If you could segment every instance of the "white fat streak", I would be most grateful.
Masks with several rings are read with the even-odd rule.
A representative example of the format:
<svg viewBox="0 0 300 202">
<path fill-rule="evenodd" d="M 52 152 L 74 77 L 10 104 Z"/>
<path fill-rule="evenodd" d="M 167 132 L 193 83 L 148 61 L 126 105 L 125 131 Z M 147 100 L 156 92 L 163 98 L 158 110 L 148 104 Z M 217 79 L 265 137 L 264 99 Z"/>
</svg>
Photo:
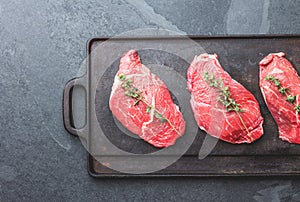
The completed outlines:
<svg viewBox="0 0 300 202">
<path fill-rule="evenodd" d="M 282 74 L 283 72 L 281 69 L 275 68 L 271 71 L 270 70 L 270 74 Z"/>
<path fill-rule="evenodd" d="M 286 112 L 286 113 L 290 111 L 290 109 L 285 107 L 283 106 L 285 105 L 281 105 L 281 107 L 280 105 L 277 111 L 278 116 L 279 115 L 277 118 L 279 121 L 280 122 L 284 122 L 285 120 L 280 117 L 282 116 L 279 116 L 283 113 Z M 295 111 L 296 115 L 296 120 L 298 125 L 300 123 L 300 119 L 298 113 L 296 112 Z M 265 89 L 268 90 L 269 93 L 273 93 L 274 94 L 277 96 L 277 94 L 275 93 L 276 92 L 269 89 Z M 263 90 L 261 91 L 264 98 L 266 101 L 265 92 L 264 90 Z M 298 96 L 296 99 L 297 104 L 297 106 L 299 102 L 298 100 Z M 268 103 L 266 103 L 268 107 L 269 109 L 269 107 Z"/>
<path fill-rule="evenodd" d="M 279 134 L 279 138 L 283 140 L 284 141 L 290 142 L 291 143 L 290 139 L 289 139 L 281 134 L 283 133 L 281 131 Z"/>
<path fill-rule="evenodd" d="M 150 120 L 146 122 L 143 123 L 142 130 L 142 134 L 144 134 L 144 131 L 147 127 L 148 129 L 147 125 L 153 122 L 155 110 L 155 97 L 153 96 L 151 101 L 151 105 L 152 107 L 150 113 Z"/>
<path fill-rule="evenodd" d="M 271 53 L 268 55 L 275 55 L 280 57 L 284 57 L 285 55 L 285 53 L 283 52 L 278 52 L 276 53 Z"/>
<path fill-rule="evenodd" d="M 130 79 L 134 77 L 144 77 L 149 74 L 149 72 L 145 72 L 147 71 L 143 72 L 143 74 L 131 74 L 126 76 L 127 79 Z"/>
<path fill-rule="evenodd" d="M 204 61 L 210 61 L 208 60 L 213 59 L 217 60 L 217 58 L 218 58 L 216 54 L 212 54 L 202 53 L 204 54 L 200 54 L 199 56 L 196 55 L 193 62 Z"/>
<path fill-rule="evenodd" d="M 123 110 L 118 106 L 115 107 L 120 110 L 119 111 L 121 114 L 122 112 L 123 117 L 127 117 L 128 114 L 124 112 L 126 111 L 124 110 Z M 126 126 L 130 125 L 129 124 L 129 119 L 125 119 L 126 123 Z M 129 105 L 129 104 L 130 103 L 126 104 Z"/>
<path fill-rule="evenodd" d="M 155 78 L 155 74 L 152 74 L 152 80 L 153 84 L 158 86 L 160 84 L 160 80 Z"/>
<path fill-rule="evenodd" d="M 247 100 L 248 103 L 246 104 L 250 105 L 250 103 L 253 103 L 253 105 L 256 105 L 256 101 L 252 100 Z"/>
<path fill-rule="evenodd" d="M 204 103 L 205 102 L 197 103 L 193 98 L 192 102 L 193 100 L 193 104 L 195 107 L 196 110 L 196 107 L 202 106 L 206 106 L 213 107 L 215 111 L 221 112 L 223 112 L 221 113 L 226 112 L 226 110 L 219 108 L 216 107 L 210 104 Z"/>
<path fill-rule="evenodd" d="M 296 110 L 296 116 L 297 124 L 298 126 L 300 122 L 299 118 L 299 114 Z M 296 104 L 298 107 L 299 103 L 298 96 L 297 94 L 296 100 Z"/>
<path fill-rule="evenodd" d="M 267 105 L 268 105 L 266 101 L 266 98 L 265 91 L 264 87 L 261 87 L 261 92 L 264 99 Z"/>
<path fill-rule="evenodd" d="M 114 79 L 114 83 L 112 87 L 112 90 L 110 96 L 110 101 L 115 92 L 122 83 L 123 82 L 119 80 L 119 76 L 116 74 Z"/>
<path fill-rule="evenodd" d="M 191 100 L 190 104 L 191 102 L 191 106 L 194 112 L 194 115 L 198 117 L 195 117 L 196 121 L 201 115 L 198 114 L 198 112 L 196 112 L 198 107 L 201 105 L 204 106 L 202 105 L 207 106 L 212 106 L 209 104 L 203 103 L 199 103 L 195 101 L 194 97 L 192 96 Z M 201 130 L 203 130 L 207 132 L 209 132 L 211 126 L 209 126 L 208 130 L 205 129 L 203 125 L 199 125 L 200 124 L 197 120 L 198 125 Z M 223 113 L 223 114 L 225 118 L 225 110 L 220 109 L 218 108 L 214 108 L 215 111 L 219 111 L 219 112 Z"/>
<path fill-rule="evenodd" d="M 227 122 L 227 127 L 224 129 L 227 130 L 230 125 L 233 129 L 235 127 L 229 122 L 228 118 L 225 118 L 226 124 Z M 224 116 L 225 117 L 226 117 L 225 113 Z"/>
</svg>

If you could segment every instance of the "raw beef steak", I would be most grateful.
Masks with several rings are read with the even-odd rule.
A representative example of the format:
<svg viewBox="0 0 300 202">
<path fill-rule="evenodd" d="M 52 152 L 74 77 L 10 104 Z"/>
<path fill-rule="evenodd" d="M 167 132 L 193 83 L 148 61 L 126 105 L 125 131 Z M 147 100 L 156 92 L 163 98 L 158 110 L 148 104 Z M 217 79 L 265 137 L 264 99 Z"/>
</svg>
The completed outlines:
<svg viewBox="0 0 300 202">
<path fill-rule="evenodd" d="M 120 61 L 119 70 L 115 77 L 111 92 L 109 105 L 114 116 L 128 129 L 133 133 L 138 135 L 143 139 L 156 147 L 167 147 L 174 144 L 177 138 L 183 135 L 185 130 L 185 122 L 178 106 L 174 104 L 170 94 L 166 85 L 154 74 L 145 66 L 141 63 L 140 58 L 135 50 L 131 50 L 123 55 Z"/>
<path fill-rule="evenodd" d="M 299 97 L 300 93 L 300 79 L 296 71 L 287 59 L 284 58 L 285 54 L 281 52 L 279 53 L 272 53 L 267 56 L 259 62 L 260 68 L 260 86 L 262 94 L 269 110 L 278 126 L 279 136 L 282 140 L 287 141 L 291 143 L 295 143 L 300 144 L 300 101 Z"/>
<path fill-rule="evenodd" d="M 263 125 L 263 119 L 260 112 L 259 104 L 253 95 L 239 83 L 231 78 L 229 74 L 223 70 L 217 58 L 217 55 L 201 54 L 203 55 L 196 56 L 187 71 L 187 83 L 188 89 L 191 93 L 191 105 L 194 115 L 199 127 L 204 130 L 209 134 L 224 141 L 235 144 L 246 143 L 250 143 L 262 136 L 263 132 L 262 123 Z"/>
</svg>

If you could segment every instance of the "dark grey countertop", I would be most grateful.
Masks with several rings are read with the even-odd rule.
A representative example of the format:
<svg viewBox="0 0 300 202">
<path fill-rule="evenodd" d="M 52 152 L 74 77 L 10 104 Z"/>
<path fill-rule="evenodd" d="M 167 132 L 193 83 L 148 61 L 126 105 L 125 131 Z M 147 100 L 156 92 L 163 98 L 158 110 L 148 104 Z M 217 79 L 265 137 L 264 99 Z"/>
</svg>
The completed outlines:
<svg viewBox="0 0 300 202">
<path fill-rule="evenodd" d="M 88 39 L 97 36 L 113 36 L 137 28 L 160 27 L 191 35 L 269 34 L 300 34 L 300 1 L 261 0 L 247 1 L 233 1 L 212 0 L 208 1 L 166 0 L 160 2 L 153 0 L 112 0 L 108 1 L 90 0 L 55 0 L 51 1 L 17 0 L 0 0 L 0 93 L 0 126 L 1 130 L 0 165 L 0 201 L 113 201 L 140 200 L 158 201 L 162 199 L 169 201 L 179 200 L 227 201 L 300 201 L 300 181 L 292 178 L 217 178 L 129 179 L 94 179 L 88 175 L 86 165 L 86 152 L 78 138 L 71 136 L 65 131 L 62 121 L 62 92 L 64 84 L 76 74 L 82 61 L 85 57 L 85 46 Z"/>
</svg>

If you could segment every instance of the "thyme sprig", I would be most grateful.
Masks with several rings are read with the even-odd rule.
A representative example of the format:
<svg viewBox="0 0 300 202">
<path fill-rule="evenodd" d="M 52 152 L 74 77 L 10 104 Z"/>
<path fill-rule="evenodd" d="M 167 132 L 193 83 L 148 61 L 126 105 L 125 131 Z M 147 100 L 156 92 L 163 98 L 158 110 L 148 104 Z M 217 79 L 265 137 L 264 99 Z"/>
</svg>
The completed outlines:
<svg viewBox="0 0 300 202">
<path fill-rule="evenodd" d="M 240 112 L 244 112 L 244 110 L 240 108 L 238 102 L 237 104 L 233 98 L 232 99 L 230 93 L 229 88 L 228 86 L 224 86 L 222 79 L 216 79 L 214 75 L 215 74 L 210 74 L 207 72 L 205 72 L 204 75 L 204 79 L 209 85 L 209 86 L 217 88 L 219 93 L 219 97 L 217 99 L 218 103 L 219 102 L 227 108 L 225 109 L 229 112 L 231 111 Z"/>
<path fill-rule="evenodd" d="M 239 118 L 249 137 L 253 140 L 253 139 L 250 135 L 250 133 L 245 123 L 240 114 L 241 113 L 245 112 L 246 111 L 240 108 L 238 103 L 232 98 L 228 86 L 225 86 L 221 78 L 215 78 L 215 75 L 208 72 L 204 72 L 203 77 L 205 82 L 207 82 L 211 88 L 212 87 L 217 88 L 219 93 L 219 97 L 217 99 L 218 103 L 219 102 L 226 108 L 227 112 L 230 112 L 235 111 Z"/>
<path fill-rule="evenodd" d="M 150 114 L 152 109 L 154 110 L 154 117 L 158 119 L 161 123 L 165 123 L 168 122 L 169 124 L 175 132 L 179 135 L 180 135 L 180 132 L 179 132 L 168 118 L 164 116 L 164 114 L 160 112 L 154 107 L 149 103 L 148 103 L 142 95 L 142 91 L 141 91 L 137 88 L 133 86 L 133 83 L 131 79 L 127 79 L 125 74 L 122 74 L 122 72 L 119 76 L 119 80 L 122 81 L 121 87 L 125 90 L 125 95 L 134 99 L 134 101 L 133 105 L 135 106 L 142 102 L 147 105 L 145 113 Z"/>
<path fill-rule="evenodd" d="M 295 103 L 296 97 L 296 95 L 289 94 L 290 90 L 291 89 L 283 87 L 279 79 L 274 77 L 275 76 L 269 75 L 265 77 L 265 80 L 268 81 L 272 82 L 278 89 L 281 94 L 286 96 L 285 100 L 290 103 L 294 105 L 294 108 L 298 114 L 300 111 L 300 105 L 296 105 Z"/>
</svg>

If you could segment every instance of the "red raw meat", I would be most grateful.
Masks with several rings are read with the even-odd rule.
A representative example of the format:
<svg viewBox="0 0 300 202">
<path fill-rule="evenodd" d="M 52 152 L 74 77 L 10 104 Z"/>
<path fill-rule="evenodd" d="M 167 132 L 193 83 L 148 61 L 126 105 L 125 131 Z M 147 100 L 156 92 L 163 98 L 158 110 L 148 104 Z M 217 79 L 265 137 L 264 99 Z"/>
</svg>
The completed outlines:
<svg viewBox="0 0 300 202">
<path fill-rule="evenodd" d="M 141 62 L 136 50 L 130 50 L 121 57 L 119 69 L 115 77 L 110 97 L 110 108 L 114 116 L 128 129 L 133 133 L 138 135 L 143 139 L 156 147 L 167 147 L 174 144 L 177 138 L 183 135 L 185 130 L 185 122 L 178 106 L 174 104 L 170 94 L 166 85 L 154 74 L 145 66 Z M 153 106 L 151 112 L 146 113 L 147 107 L 148 105 L 141 101 L 136 105 L 134 105 L 135 99 L 125 95 L 125 91 L 122 87 L 122 82 L 119 77 L 122 73 L 126 78 L 132 80 L 132 85 L 140 90 L 146 102 Z M 163 122 L 156 117 L 155 114 L 154 108 L 161 113 L 171 122 L 173 126 L 167 121 Z"/>
<path fill-rule="evenodd" d="M 279 53 L 272 53 L 267 56 L 259 62 L 260 68 L 260 88 L 267 106 L 271 113 L 274 119 L 277 124 L 279 132 L 279 136 L 282 140 L 287 141 L 291 143 L 295 143 L 300 144 L 300 113 L 295 111 L 295 106 L 300 104 L 299 94 L 300 96 L 300 79 L 296 71 L 287 59 L 284 58 L 285 54 L 281 52 Z M 286 101 L 286 95 L 280 93 L 278 88 L 271 81 L 264 79 L 268 76 L 272 76 L 280 81 L 282 86 L 289 89 L 287 93 L 291 95 L 297 96 L 293 104 Z"/>
<path fill-rule="evenodd" d="M 217 58 L 217 55 L 201 54 L 203 55 L 196 56 L 188 69 L 187 74 L 188 81 L 187 83 L 188 89 L 191 93 L 191 106 L 194 113 L 195 120 L 197 121 L 199 127 L 211 135 L 222 140 L 235 144 L 246 143 L 250 143 L 256 140 L 262 136 L 263 132 L 262 123 L 263 125 L 263 119 L 260 112 L 259 104 L 253 95 L 239 83 L 231 78 L 229 74 L 223 70 Z M 232 111 L 228 112 L 225 106 L 217 100 L 220 94 L 217 88 L 211 87 L 204 79 L 204 74 L 207 72 L 213 75 L 217 78 L 223 81 L 224 86 L 228 86 L 231 96 L 244 112 L 239 112 L 240 115 L 245 125 L 244 126 L 236 111 Z"/>
</svg>

